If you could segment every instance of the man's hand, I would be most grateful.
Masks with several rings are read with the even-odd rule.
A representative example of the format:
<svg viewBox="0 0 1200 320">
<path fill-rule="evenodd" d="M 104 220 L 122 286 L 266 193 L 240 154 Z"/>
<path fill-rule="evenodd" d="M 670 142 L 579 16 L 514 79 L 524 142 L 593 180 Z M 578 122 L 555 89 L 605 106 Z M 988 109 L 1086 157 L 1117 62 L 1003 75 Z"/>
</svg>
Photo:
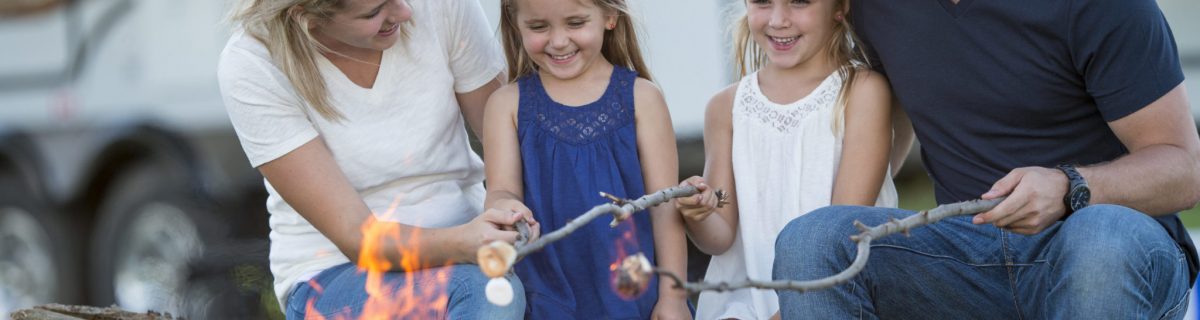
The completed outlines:
<svg viewBox="0 0 1200 320">
<path fill-rule="evenodd" d="M 1008 195 L 1008 198 L 991 210 L 975 216 L 972 223 L 979 224 L 990 223 L 996 226 L 1019 234 L 1032 235 L 1040 232 L 1059 220 L 1067 211 L 1062 199 L 1067 192 L 1068 178 L 1058 169 L 1039 167 L 1024 167 L 1015 169 L 992 186 L 991 190 L 980 197 L 984 199 L 992 199 Z"/>
<path fill-rule="evenodd" d="M 714 212 L 718 204 L 718 197 L 714 194 L 714 190 L 706 184 L 703 177 L 693 176 L 680 183 L 680 186 L 691 185 L 696 187 L 701 193 L 684 198 L 675 198 L 674 205 L 684 218 L 694 222 L 700 222 L 705 220 Z"/>
</svg>

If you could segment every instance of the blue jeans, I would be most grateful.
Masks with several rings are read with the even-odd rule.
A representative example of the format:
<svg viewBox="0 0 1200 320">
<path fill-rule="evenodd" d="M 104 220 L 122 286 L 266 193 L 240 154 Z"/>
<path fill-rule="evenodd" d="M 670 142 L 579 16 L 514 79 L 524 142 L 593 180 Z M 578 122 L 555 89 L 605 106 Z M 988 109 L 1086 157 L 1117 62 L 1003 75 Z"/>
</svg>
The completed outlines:
<svg viewBox="0 0 1200 320">
<path fill-rule="evenodd" d="M 502 307 L 496 306 L 487 301 L 484 290 L 489 280 L 476 265 L 463 264 L 408 273 L 400 272 L 387 272 L 382 277 L 383 291 L 413 294 L 421 300 L 416 309 L 424 312 L 406 313 L 402 315 L 391 315 L 391 318 L 420 319 L 522 319 L 525 308 L 525 293 L 520 281 L 515 275 L 509 275 L 508 280 L 512 283 L 514 298 L 510 305 Z M 346 263 L 323 271 L 310 281 L 298 284 L 287 300 L 286 319 L 305 319 L 308 301 L 312 300 L 314 310 L 326 319 L 358 319 L 369 297 L 366 291 L 367 274 L 358 271 L 352 263 Z M 435 295 L 443 293 L 449 296 L 445 306 L 439 307 L 434 303 Z M 402 304 L 412 301 L 396 301 Z M 398 305 L 389 308 L 403 308 Z M 385 299 L 396 299 L 392 296 Z"/>
<path fill-rule="evenodd" d="M 894 235 L 873 241 L 866 269 L 849 282 L 828 289 L 809 292 L 778 291 L 783 319 L 1178 319 L 1184 316 L 1189 280 L 1184 254 L 1156 220 L 1129 208 L 1112 205 L 1093 205 L 1077 212 L 1034 237 L 1011 233 L 990 225 L 972 225 L 970 216 L 955 217 L 911 230 L 911 236 Z M 914 214 L 907 210 L 842 206 L 819 209 L 792 221 L 777 238 L 774 279 L 809 280 L 833 275 L 849 265 L 857 251 L 848 236 L 859 232 L 851 225 L 856 219 L 869 226 L 883 224 L 891 217 L 899 219 Z"/>
</svg>

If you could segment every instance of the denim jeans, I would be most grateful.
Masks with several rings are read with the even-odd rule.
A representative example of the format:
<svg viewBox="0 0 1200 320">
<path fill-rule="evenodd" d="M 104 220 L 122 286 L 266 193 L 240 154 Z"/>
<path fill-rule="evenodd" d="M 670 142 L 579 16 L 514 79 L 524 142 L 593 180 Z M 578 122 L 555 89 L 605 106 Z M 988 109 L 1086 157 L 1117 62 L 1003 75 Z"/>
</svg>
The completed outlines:
<svg viewBox="0 0 1200 320">
<path fill-rule="evenodd" d="M 954 217 L 911 230 L 910 237 L 899 234 L 873 240 L 866 269 L 850 281 L 828 289 L 808 292 L 778 291 L 783 319 L 1178 319 L 1184 316 L 1189 280 L 1184 254 L 1157 221 L 1139 212 L 1116 205 L 1092 205 L 1034 236 L 1017 235 L 990 225 L 972 225 L 970 216 Z M 914 214 L 907 210 L 840 206 L 820 209 L 791 221 L 777 238 L 774 279 L 808 280 L 831 276 L 849 266 L 857 251 L 848 236 L 859 232 L 852 225 L 857 219 L 870 227 Z"/>
<path fill-rule="evenodd" d="M 424 300 L 418 309 L 434 309 L 426 312 L 407 313 L 403 315 L 390 315 L 390 318 L 419 319 L 522 319 L 525 309 L 525 294 L 519 278 L 511 274 L 507 277 L 513 287 L 513 302 L 507 306 L 499 307 L 487 301 L 484 291 L 489 280 L 476 265 L 463 264 L 408 273 L 400 272 L 386 272 L 382 279 L 384 292 L 410 293 Z M 313 302 L 313 309 L 325 319 L 358 319 L 369 297 L 366 290 L 367 274 L 358 271 L 352 263 L 346 263 L 323 271 L 311 280 L 297 285 L 287 302 L 286 319 L 306 319 L 307 304 L 311 298 Z M 438 307 L 433 304 L 433 296 L 443 292 L 449 297 L 445 307 Z M 402 303 L 409 303 L 412 301 L 396 301 Z M 385 297 L 392 300 L 396 296 Z"/>
</svg>

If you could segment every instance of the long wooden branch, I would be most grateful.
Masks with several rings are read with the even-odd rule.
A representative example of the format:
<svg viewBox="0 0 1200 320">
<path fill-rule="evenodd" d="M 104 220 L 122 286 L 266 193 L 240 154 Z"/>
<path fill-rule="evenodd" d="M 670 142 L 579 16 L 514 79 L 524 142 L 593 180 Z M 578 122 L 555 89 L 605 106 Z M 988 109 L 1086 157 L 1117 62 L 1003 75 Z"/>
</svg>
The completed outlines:
<svg viewBox="0 0 1200 320">
<path fill-rule="evenodd" d="M 998 198 L 990 200 L 974 200 L 942 205 L 899 220 L 894 219 L 881 225 L 869 227 L 857 221 L 853 222 L 861 232 L 849 238 L 857 243 L 857 256 L 848 268 L 834 275 L 821 279 L 802 281 L 766 281 L 751 279 L 732 283 L 688 282 L 674 273 L 656 268 L 640 253 L 625 257 L 614 272 L 617 280 L 616 287 L 624 296 L 637 296 L 646 288 L 654 273 L 673 279 L 676 287 L 690 292 L 711 291 L 727 291 L 749 288 L 780 290 L 810 291 L 828 288 L 848 281 L 864 269 L 869 257 L 871 240 L 898 233 L 907 233 L 911 229 L 935 223 L 947 217 L 976 214 L 993 208 L 1006 198 Z M 509 272 L 516 261 L 566 236 L 595 219 L 605 214 L 614 216 L 611 225 L 615 226 L 633 213 L 668 201 L 673 198 L 690 196 L 699 192 L 694 186 L 682 186 L 664 189 L 632 201 L 619 199 L 606 194 L 600 193 L 614 202 L 597 206 L 561 228 L 543 236 L 535 241 L 526 243 L 528 236 L 528 226 L 517 225 L 522 237 L 515 246 L 502 242 L 494 242 L 479 249 L 478 261 L 483 272 L 494 280 L 488 284 L 487 293 L 488 299 L 498 304 L 507 304 L 511 299 L 511 288 L 502 277 Z M 725 204 L 722 193 L 720 203 Z"/>
<path fill-rule="evenodd" d="M 587 212 L 569 222 L 561 228 L 550 233 L 543 235 L 535 241 L 517 247 L 517 260 L 542 249 L 547 245 L 560 240 L 599 217 L 606 215 L 612 215 L 613 219 L 610 225 L 614 227 L 633 213 L 664 203 L 674 198 L 691 196 L 698 193 L 697 187 L 688 185 L 667 188 L 631 201 L 619 199 L 603 193 L 600 195 L 614 201 L 614 203 L 607 203 L 596 206 Z"/>
<path fill-rule="evenodd" d="M 596 206 L 581 216 L 569 222 L 561 228 L 545 235 L 532 242 L 527 242 L 530 236 L 529 226 L 520 220 L 516 226 L 520 236 L 514 246 L 502 241 L 495 241 L 479 248 L 477 252 L 477 261 L 483 273 L 491 278 L 485 288 L 485 295 L 490 302 L 497 305 L 508 305 L 513 299 L 513 290 L 511 285 L 503 276 L 508 273 L 517 260 L 544 248 L 548 244 L 558 241 L 602 215 L 612 215 L 613 219 L 610 225 L 614 227 L 634 213 L 666 202 L 674 198 L 691 196 L 698 193 L 698 188 L 688 185 L 667 188 L 634 200 L 624 200 L 602 192 L 599 195 L 614 202 Z M 641 272 L 626 280 L 636 285 L 648 282 L 649 272 Z M 718 208 L 726 204 L 726 193 L 717 189 Z M 640 287 L 625 290 L 637 295 L 644 289 Z M 639 265 L 649 266 L 648 261 L 638 261 Z"/>
<path fill-rule="evenodd" d="M 502 242 L 493 242 L 480 248 L 477 254 L 477 260 L 482 271 L 491 278 L 499 278 L 510 271 L 514 263 L 524 257 L 540 250 L 549 244 L 560 240 L 599 217 L 610 214 L 614 218 L 609 224 L 614 227 L 623 220 L 627 219 L 635 212 L 641 211 L 654 206 L 665 203 L 674 198 L 685 197 L 697 194 L 699 189 L 690 185 L 666 188 L 633 200 L 620 199 L 602 192 L 600 196 L 607 198 L 613 202 L 595 206 L 587 212 L 569 222 L 561 228 L 545 235 L 532 242 L 526 242 L 529 236 L 528 227 L 523 221 L 518 222 L 517 228 L 521 235 L 515 246 Z M 724 192 L 718 191 L 720 201 L 718 207 L 722 206 L 725 202 Z"/>
<path fill-rule="evenodd" d="M 655 273 L 671 278 L 676 283 L 675 287 L 683 289 L 693 293 L 703 291 L 728 291 L 747 288 L 782 290 L 793 290 L 803 292 L 823 289 L 847 282 L 864 269 L 870 253 L 870 244 L 873 239 L 877 239 L 897 233 L 905 233 L 914 228 L 931 224 L 948 217 L 963 215 L 972 215 L 990 210 L 1006 198 L 999 198 L 990 200 L 974 200 L 942 205 L 930 210 L 920 212 L 911 216 L 873 227 L 869 227 L 855 220 L 855 225 L 861 232 L 849 238 L 857 243 L 857 253 L 854 261 L 848 268 L 835 275 L 820 279 L 804 281 L 764 281 L 749 279 L 734 283 L 687 282 L 677 275 L 665 270 L 653 268 Z"/>
</svg>

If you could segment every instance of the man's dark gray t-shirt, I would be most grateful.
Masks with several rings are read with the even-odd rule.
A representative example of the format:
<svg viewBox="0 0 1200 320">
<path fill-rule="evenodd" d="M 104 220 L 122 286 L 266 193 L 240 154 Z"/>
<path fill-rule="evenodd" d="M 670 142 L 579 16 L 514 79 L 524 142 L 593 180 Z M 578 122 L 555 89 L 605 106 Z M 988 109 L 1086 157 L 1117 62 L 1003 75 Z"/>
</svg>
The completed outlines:
<svg viewBox="0 0 1200 320">
<path fill-rule="evenodd" d="M 948 0 L 853 0 L 850 17 L 875 67 L 889 78 L 895 94 L 913 122 L 925 166 L 934 184 L 938 203 L 976 199 L 1013 168 L 1029 166 L 1053 167 L 1059 164 L 1090 165 L 1110 161 L 1128 153 L 1108 125 L 1150 104 L 1184 81 L 1176 46 L 1169 25 L 1153 0 L 1004 0 L 961 0 L 957 5 Z M 1185 249 L 1195 274 L 1195 250 L 1175 215 L 1158 219 Z"/>
</svg>

